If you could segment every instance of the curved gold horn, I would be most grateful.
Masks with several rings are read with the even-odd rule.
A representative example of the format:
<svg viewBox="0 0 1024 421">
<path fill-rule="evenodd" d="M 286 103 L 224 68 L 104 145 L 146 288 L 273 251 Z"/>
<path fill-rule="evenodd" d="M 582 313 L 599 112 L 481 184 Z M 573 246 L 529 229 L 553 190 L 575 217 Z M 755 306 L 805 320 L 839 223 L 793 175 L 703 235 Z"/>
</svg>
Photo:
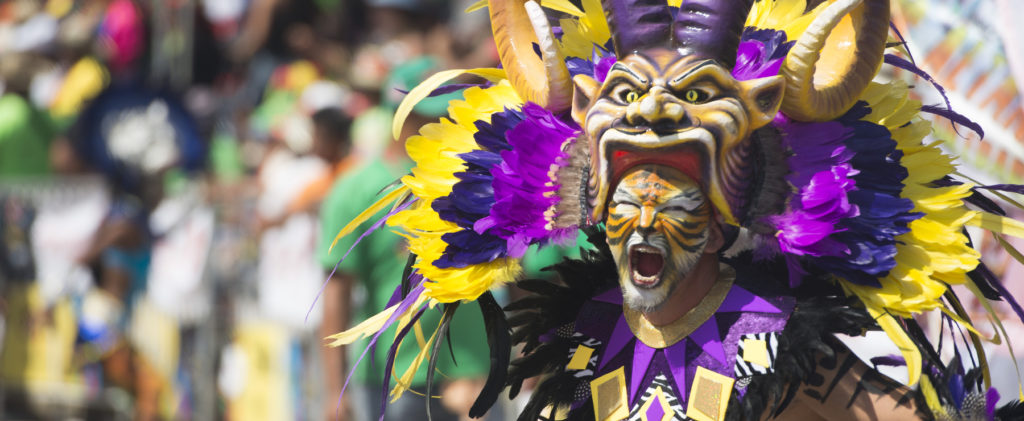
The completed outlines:
<svg viewBox="0 0 1024 421">
<path fill-rule="evenodd" d="M 781 72 L 787 81 L 785 96 L 780 108 L 788 117 L 804 121 L 827 121 L 838 117 L 848 111 L 875 75 L 882 61 L 888 33 L 890 13 L 890 0 L 838 0 L 820 13 L 789 52 Z M 846 23 L 843 19 L 848 13 L 851 17 Z M 823 53 L 827 39 L 829 49 Z"/>
<path fill-rule="evenodd" d="M 502 64 L 512 85 L 520 96 L 525 100 L 536 103 L 553 112 L 560 112 L 566 110 L 571 106 L 572 86 L 568 70 L 561 58 L 555 38 L 543 10 L 535 1 L 509 0 L 489 0 L 489 10 L 494 37 Z M 540 48 L 540 57 L 534 52 L 534 43 Z"/>
</svg>

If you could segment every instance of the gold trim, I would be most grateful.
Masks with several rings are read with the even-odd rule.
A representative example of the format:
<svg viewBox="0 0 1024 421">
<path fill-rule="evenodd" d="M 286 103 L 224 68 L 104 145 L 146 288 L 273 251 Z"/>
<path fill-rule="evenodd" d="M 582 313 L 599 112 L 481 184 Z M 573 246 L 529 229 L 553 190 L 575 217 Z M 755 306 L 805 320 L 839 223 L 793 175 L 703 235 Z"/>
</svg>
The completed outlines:
<svg viewBox="0 0 1024 421">
<path fill-rule="evenodd" d="M 595 419 L 598 421 L 619 421 L 629 417 L 629 406 L 625 381 L 625 372 L 624 367 L 620 367 L 615 370 L 595 379 L 590 383 L 592 399 L 595 411 Z"/>
<path fill-rule="evenodd" d="M 707 369 L 699 365 L 691 385 L 686 414 L 690 418 L 696 421 L 720 421 L 724 419 L 735 380 L 732 378 Z"/>
<path fill-rule="evenodd" d="M 623 310 L 627 323 L 634 334 L 641 342 L 653 348 L 660 349 L 673 345 L 689 335 L 715 314 L 724 301 L 735 280 L 735 271 L 729 266 L 725 264 L 720 264 L 718 279 L 701 302 L 678 319 L 664 326 L 655 326 L 646 319 L 641 312 L 623 305 Z"/>
<path fill-rule="evenodd" d="M 595 350 L 594 349 L 583 345 L 579 345 L 573 355 L 566 367 L 567 370 L 582 370 L 586 369 Z"/>
</svg>

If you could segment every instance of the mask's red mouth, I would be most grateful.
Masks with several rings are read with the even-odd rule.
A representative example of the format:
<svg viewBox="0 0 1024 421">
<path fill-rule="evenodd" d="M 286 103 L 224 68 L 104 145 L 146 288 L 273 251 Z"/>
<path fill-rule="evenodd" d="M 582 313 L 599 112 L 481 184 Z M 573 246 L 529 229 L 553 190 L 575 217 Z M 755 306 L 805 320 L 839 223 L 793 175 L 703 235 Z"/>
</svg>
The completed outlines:
<svg viewBox="0 0 1024 421">
<path fill-rule="evenodd" d="M 629 247 L 629 260 L 632 282 L 638 287 L 648 289 L 656 287 L 661 282 L 661 276 L 665 261 L 664 251 L 650 245 L 640 244 Z"/>
</svg>

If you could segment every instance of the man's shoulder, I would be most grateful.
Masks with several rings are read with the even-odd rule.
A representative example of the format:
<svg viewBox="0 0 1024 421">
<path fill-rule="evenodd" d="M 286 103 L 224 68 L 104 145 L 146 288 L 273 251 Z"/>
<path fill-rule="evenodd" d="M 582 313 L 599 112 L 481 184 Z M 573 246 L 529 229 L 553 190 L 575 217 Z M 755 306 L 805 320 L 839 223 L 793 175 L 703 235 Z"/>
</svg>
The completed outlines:
<svg viewBox="0 0 1024 421">
<path fill-rule="evenodd" d="M 325 199 L 325 206 L 334 206 L 342 202 L 364 202 L 377 195 L 379 191 L 393 181 L 395 177 L 380 160 L 372 160 L 358 165 L 336 179 L 332 184 Z"/>
</svg>

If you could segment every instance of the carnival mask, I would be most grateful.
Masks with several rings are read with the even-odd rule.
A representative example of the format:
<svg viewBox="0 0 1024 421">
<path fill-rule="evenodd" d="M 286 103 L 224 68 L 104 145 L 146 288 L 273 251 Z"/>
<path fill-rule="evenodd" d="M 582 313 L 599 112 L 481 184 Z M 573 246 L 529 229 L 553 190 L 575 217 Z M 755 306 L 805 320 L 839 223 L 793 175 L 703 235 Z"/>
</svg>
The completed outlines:
<svg viewBox="0 0 1024 421">
<path fill-rule="evenodd" d="M 735 222 L 730 207 L 745 197 L 750 166 L 750 132 L 771 122 L 779 108 L 784 86 L 783 77 L 775 76 L 739 82 L 731 76 L 729 71 L 714 60 L 681 54 L 679 50 L 658 48 L 632 54 L 613 65 L 602 85 L 584 74 L 575 77 L 574 117 L 580 122 L 589 137 L 591 152 L 590 196 L 594 219 L 598 219 L 603 215 L 609 187 L 632 166 L 645 163 L 670 165 L 699 180 L 705 180 L 710 200 L 729 222 Z"/>
<path fill-rule="evenodd" d="M 607 224 L 607 240 L 617 265 L 625 304 L 640 311 L 652 311 L 659 307 L 693 268 L 703 253 L 708 242 L 712 212 L 698 184 L 691 178 L 676 169 L 661 165 L 640 165 L 628 170 L 616 187 L 609 205 Z"/>
<path fill-rule="evenodd" d="M 609 194 L 624 171 L 637 164 L 654 163 L 672 166 L 700 182 L 711 204 L 726 223 L 748 227 L 757 222 L 762 202 L 757 196 L 767 178 L 752 174 L 776 173 L 759 167 L 785 153 L 772 134 L 758 130 L 773 120 L 780 109 L 796 121 L 827 121 L 842 115 L 856 102 L 881 63 L 888 31 L 889 0 L 839 1 L 822 12 L 811 27 L 796 41 L 777 75 L 740 81 L 733 77 L 741 35 L 754 0 L 680 0 L 677 8 L 670 8 L 664 0 L 607 0 L 603 3 L 617 61 L 602 82 L 582 72 L 571 78 L 556 38 L 540 5 L 531 0 L 488 0 L 492 26 L 503 66 L 520 97 L 558 114 L 571 108 L 572 117 L 582 128 L 587 147 L 578 149 L 589 158 L 586 192 L 586 214 L 591 222 L 604 221 Z M 825 42 L 853 47 L 823 53 Z M 786 183 L 780 176 L 767 182 Z"/>
</svg>

